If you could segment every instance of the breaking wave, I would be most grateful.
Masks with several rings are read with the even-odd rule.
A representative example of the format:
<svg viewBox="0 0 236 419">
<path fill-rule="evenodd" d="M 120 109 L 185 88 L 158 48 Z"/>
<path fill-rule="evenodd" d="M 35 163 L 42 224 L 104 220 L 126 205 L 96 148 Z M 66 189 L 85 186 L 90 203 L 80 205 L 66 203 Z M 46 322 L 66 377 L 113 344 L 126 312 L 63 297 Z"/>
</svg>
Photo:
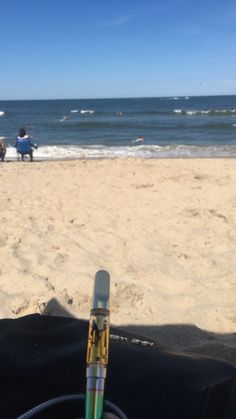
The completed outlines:
<svg viewBox="0 0 236 419">
<path fill-rule="evenodd" d="M 183 115 L 208 115 L 212 116 L 217 115 L 215 116 L 226 115 L 236 115 L 236 109 L 224 109 L 206 110 L 190 110 L 180 109 L 176 109 L 172 111 L 176 114 Z"/>
<path fill-rule="evenodd" d="M 236 145 L 222 145 L 218 146 L 214 145 L 206 146 L 187 145 L 183 144 L 179 145 L 173 144 L 168 145 L 136 145 L 123 147 L 121 146 L 114 146 L 106 147 L 102 145 L 86 146 L 83 147 L 74 145 L 46 146 L 39 147 L 34 153 L 34 157 L 36 161 L 66 160 L 71 159 L 84 159 L 115 158 L 127 157 L 142 158 L 181 158 L 226 157 L 236 157 Z M 13 160 L 17 159 L 16 151 L 14 147 L 7 147 L 6 159 Z"/>
</svg>

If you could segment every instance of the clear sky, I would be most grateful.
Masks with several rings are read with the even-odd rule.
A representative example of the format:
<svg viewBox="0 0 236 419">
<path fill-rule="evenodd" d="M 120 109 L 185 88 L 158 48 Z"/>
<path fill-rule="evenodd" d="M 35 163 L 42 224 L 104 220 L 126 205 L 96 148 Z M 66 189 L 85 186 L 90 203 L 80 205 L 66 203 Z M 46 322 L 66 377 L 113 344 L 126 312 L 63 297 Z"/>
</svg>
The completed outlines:
<svg viewBox="0 0 236 419">
<path fill-rule="evenodd" d="M 236 0 L 78 0 L 0 0 L 1 9 L 0 40 L 0 99 L 97 98 L 199 95 L 236 94 Z"/>
</svg>

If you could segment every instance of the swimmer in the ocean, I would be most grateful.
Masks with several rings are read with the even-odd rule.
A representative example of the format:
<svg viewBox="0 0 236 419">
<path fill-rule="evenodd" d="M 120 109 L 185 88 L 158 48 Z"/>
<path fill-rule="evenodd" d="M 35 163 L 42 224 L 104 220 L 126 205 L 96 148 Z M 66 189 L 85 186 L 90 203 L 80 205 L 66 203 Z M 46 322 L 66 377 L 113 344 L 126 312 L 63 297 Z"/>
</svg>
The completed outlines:
<svg viewBox="0 0 236 419">
<path fill-rule="evenodd" d="M 134 143 L 143 142 L 144 142 L 144 137 L 139 137 L 136 139 L 131 141 Z"/>
<path fill-rule="evenodd" d="M 65 114 L 61 120 L 60 118 L 60 122 L 62 122 L 70 118 L 66 115 Z"/>
</svg>

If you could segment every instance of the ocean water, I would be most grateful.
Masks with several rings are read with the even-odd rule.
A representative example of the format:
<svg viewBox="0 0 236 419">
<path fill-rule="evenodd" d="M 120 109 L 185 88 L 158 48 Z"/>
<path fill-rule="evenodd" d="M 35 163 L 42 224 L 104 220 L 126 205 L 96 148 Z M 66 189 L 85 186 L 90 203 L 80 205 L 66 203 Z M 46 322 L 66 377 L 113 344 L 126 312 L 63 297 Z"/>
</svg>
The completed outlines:
<svg viewBox="0 0 236 419">
<path fill-rule="evenodd" d="M 236 157 L 236 96 L 174 97 L 146 98 L 77 100 L 0 101 L 0 137 L 4 138 L 7 145 L 7 151 L 6 160 L 16 160 L 16 152 L 13 146 L 20 127 L 26 127 L 28 134 L 33 135 L 33 141 L 38 144 L 39 148 L 34 154 L 36 160 L 70 159 L 85 158 L 110 158 L 130 156 L 146 158 L 187 157 Z"/>
</svg>

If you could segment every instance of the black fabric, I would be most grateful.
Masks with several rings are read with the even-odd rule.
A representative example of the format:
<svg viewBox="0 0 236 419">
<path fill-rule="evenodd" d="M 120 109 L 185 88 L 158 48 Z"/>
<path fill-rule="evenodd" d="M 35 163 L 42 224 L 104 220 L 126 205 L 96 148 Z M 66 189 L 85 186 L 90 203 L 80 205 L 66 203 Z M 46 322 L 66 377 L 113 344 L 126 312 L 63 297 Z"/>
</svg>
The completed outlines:
<svg viewBox="0 0 236 419">
<path fill-rule="evenodd" d="M 187 356 L 164 349 L 158 342 L 128 334 L 118 329 L 111 329 L 108 373 L 105 390 L 105 398 L 114 403 L 124 411 L 130 419 L 235 419 L 236 401 L 236 370 L 232 365 L 219 360 L 197 356 Z M 85 366 L 88 327 L 88 322 L 71 318 L 42 316 L 37 314 L 15 319 L 0 319 L 0 360 L 1 364 L 0 397 L 0 418 L 7 419 L 14 418 L 43 401 L 65 394 L 85 393 L 86 379 L 86 364 Z M 81 416 L 83 405 L 80 413 L 77 406 L 67 404 L 54 411 L 36 418 L 73 418 Z"/>
</svg>

